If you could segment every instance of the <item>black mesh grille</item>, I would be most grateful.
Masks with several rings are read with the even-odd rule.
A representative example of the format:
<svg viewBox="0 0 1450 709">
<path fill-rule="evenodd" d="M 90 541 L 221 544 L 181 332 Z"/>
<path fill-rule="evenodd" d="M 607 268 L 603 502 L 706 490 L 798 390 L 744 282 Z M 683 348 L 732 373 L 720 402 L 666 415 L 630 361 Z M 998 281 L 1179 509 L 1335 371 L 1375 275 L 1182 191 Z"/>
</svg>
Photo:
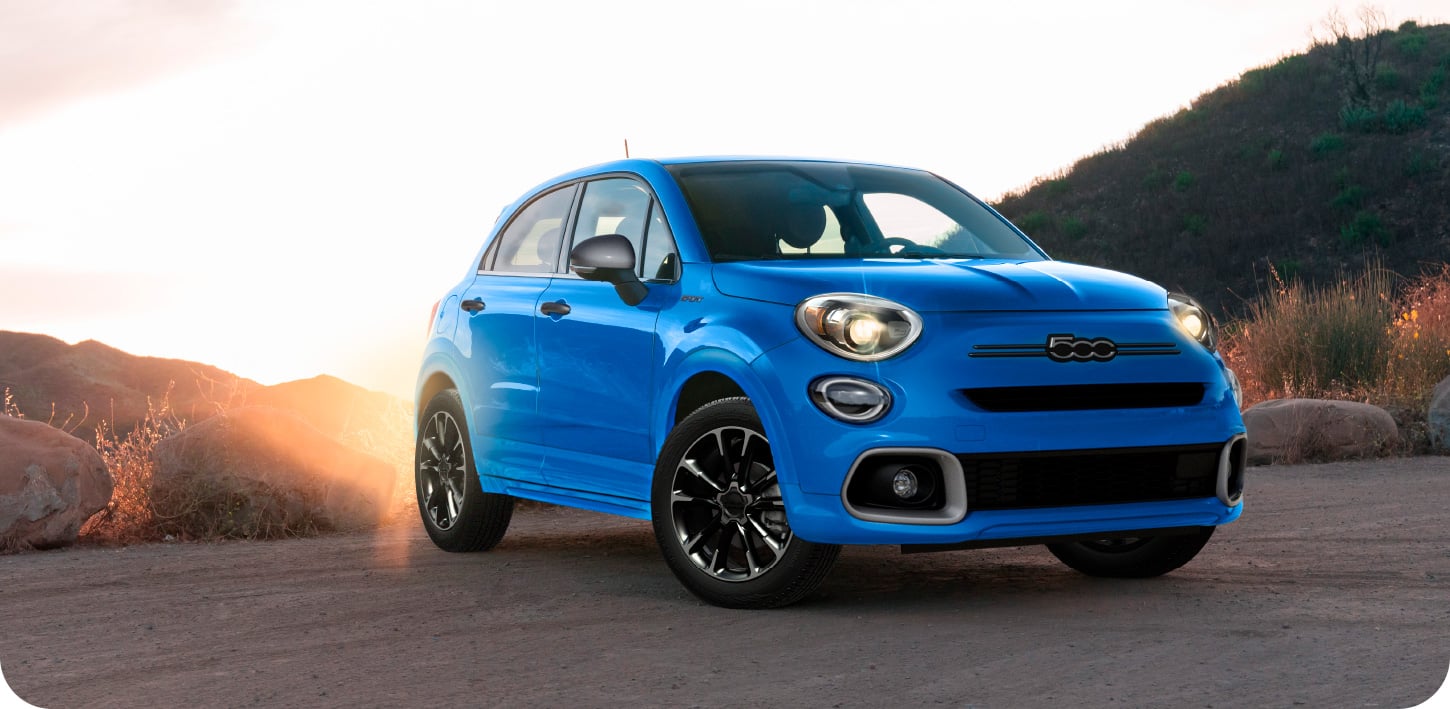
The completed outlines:
<svg viewBox="0 0 1450 709">
<path fill-rule="evenodd" d="M 1220 445 L 1210 444 L 1202 446 L 1128 449 L 1108 452 L 1074 451 L 1028 454 L 966 454 L 957 456 L 965 475 L 969 510 L 1009 509 L 1137 502 L 1193 498 L 1214 496 Z"/>
<path fill-rule="evenodd" d="M 1006 412 L 1096 410 L 1195 406 L 1202 401 L 1205 389 L 1202 383 L 1150 383 L 1146 384 L 1109 384 L 999 387 L 964 389 L 963 393 L 973 404 L 987 411 Z"/>
</svg>

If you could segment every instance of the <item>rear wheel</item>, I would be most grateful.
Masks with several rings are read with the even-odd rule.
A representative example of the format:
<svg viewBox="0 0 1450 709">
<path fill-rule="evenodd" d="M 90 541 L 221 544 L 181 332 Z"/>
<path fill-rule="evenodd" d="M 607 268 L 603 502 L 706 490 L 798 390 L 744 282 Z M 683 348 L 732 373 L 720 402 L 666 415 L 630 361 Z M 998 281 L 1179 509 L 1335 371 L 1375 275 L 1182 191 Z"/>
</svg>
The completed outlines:
<svg viewBox="0 0 1450 709">
<path fill-rule="evenodd" d="M 767 608 L 792 604 L 817 589 L 839 554 L 839 545 L 815 544 L 794 536 L 787 520 L 769 444 L 758 418 L 747 398 L 730 398 L 706 405 L 686 418 L 667 438 L 655 470 L 652 493 L 652 517 L 656 539 L 671 570 L 687 589 L 709 603 L 729 608 Z"/>
<path fill-rule="evenodd" d="M 430 401 L 421 417 L 415 451 L 415 474 L 418 505 L 425 529 L 434 543 L 443 550 L 454 552 L 470 552 L 490 549 L 501 540 L 509 525 L 514 507 L 514 497 L 483 492 L 474 465 L 463 406 L 456 390 L 441 391 Z"/>
<path fill-rule="evenodd" d="M 1120 578 L 1145 578 L 1163 575 L 1188 563 L 1206 544 L 1214 532 L 1215 527 L 1200 527 L 1196 532 L 1184 535 L 1145 537 L 1109 538 L 1084 542 L 1071 542 L 1046 545 L 1050 552 L 1069 567 L 1090 576 Z"/>
</svg>

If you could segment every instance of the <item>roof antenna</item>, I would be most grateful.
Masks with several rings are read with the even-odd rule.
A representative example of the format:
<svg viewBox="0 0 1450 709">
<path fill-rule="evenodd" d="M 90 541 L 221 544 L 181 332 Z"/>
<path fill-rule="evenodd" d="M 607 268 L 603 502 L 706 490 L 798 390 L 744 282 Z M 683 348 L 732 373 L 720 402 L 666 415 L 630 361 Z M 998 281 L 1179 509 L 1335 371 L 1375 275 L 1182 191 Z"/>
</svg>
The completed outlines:
<svg viewBox="0 0 1450 709">
<path fill-rule="evenodd" d="M 623 140 L 624 144 L 625 158 L 628 159 L 630 158 L 628 141 L 627 138 Z"/>
</svg>

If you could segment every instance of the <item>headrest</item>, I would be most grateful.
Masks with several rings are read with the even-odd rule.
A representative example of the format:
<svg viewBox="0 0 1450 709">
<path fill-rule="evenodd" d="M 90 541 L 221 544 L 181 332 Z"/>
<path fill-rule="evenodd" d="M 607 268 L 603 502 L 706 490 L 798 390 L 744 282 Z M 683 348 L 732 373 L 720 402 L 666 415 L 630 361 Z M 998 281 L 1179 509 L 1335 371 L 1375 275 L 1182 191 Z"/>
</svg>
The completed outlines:
<svg viewBox="0 0 1450 709">
<path fill-rule="evenodd" d="M 823 205 L 811 203 L 788 203 L 782 206 L 778 215 L 776 236 L 793 248 L 804 249 L 811 247 L 822 237 L 826 222 Z"/>
</svg>

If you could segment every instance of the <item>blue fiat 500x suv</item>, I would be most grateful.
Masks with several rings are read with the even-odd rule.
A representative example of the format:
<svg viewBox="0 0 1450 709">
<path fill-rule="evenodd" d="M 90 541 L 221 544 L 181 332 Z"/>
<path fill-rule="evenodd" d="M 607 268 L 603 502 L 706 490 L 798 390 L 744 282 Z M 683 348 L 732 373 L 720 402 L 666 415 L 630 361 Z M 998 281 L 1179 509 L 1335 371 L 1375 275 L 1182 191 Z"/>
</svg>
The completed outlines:
<svg viewBox="0 0 1450 709">
<path fill-rule="evenodd" d="M 930 172 L 871 164 L 787 159 L 623 160 L 576 171 L 538 186 L 507 208 L 462 279 L 436 304 L 417 388 L 416 494 L 427 534 L 445 551 L 487 550 L 503 538 L 517 497 L 651 520 L 666 563 L 686 588 L 710 603 L 730 607 L 773 607 L 796 602 L 816 589 L 844 544 L 897 544 L 906 552 L 1042 544 L 1071 568 L 1097 576 L 1144 577 L 1165 574 L 1194 558 L 1218 526 L 1241 514 L 1245 448 L 1237 381 L 1216 352 L 1213 320 L 1195 301 L 1130 275 L 1052 260 L 1000 215 L 958 187 Z"/>
</svg>

